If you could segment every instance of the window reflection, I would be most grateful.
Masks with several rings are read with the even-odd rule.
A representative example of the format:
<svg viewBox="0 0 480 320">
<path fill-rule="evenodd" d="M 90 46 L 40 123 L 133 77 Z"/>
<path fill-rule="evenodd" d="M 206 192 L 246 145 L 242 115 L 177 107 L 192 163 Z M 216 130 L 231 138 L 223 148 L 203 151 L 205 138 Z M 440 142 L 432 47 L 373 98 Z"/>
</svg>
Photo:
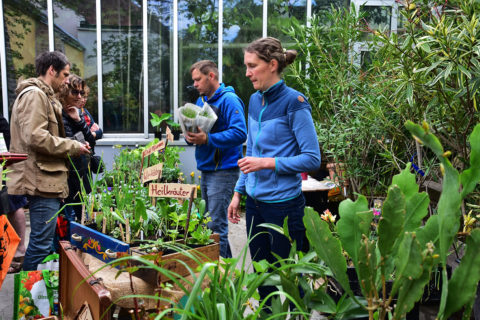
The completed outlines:
<svg viewBox="0 0 480 320">
<path fill-rule="evenodd" d="M 336 8 L 340 8 L 344 7 L 345 8 L 349 8 L 350 4 L 350 0 L 312 0 L 312 14 L 317 14 L 321 12 L 322 11 L 326 11 L 330 10 L 332 6 Z"/>
<path fill-rule="evenodd" d="M 173 114 L 173 95 L 171 81 L 173 66 L 172 46 L 173 16 L 172 10 L 173 6 L 173 0 L 164 1 L 148 0 L 148 53 L 148 79 L 149 101 L 148 110 L 160 115 L 165 112 Z M 148 131 L 153 132 L 153 130 Z"/>
<path fill-rule="evenodd" d="M 90 91 L 85 108 L 89 111 L 96 122 L 98 122 L 98 93 L 97 70 L 96 41 L 96 9 L 94 1 L 80 2 L 74 2 L 67 0 L 58 0 L 53 2 L 55 50 L 61 51 L 65 53 L 71 63 L 71 72 L 83 77 L 90 89 Z"/>
<path fill-rule="evenodd" d="M 101 0 L 102 42 L 103 95 L 104 132 L 113 133 L 138 133 L 143 132 L 143 85 L 142 64 L 143 60 L 142 23 L 142 10 L 141 1 Z"/>
<path fill-rule="evenodd" d="M 279 39 L 282 43 L 282 45 L 287 45 L 284 43 L 293 41 L 289 37 L 285 35 L 285 31 L 289 29 L 292 23 L 296 22 L 302 24 L 306 24 L 306 0 L 269 0 L 268 5 L 268 27 L 267 31 L 268 35 Z"/>
<path fill-rule="evenodd" d="M 390 30 L 392 11 L 392 6 L 364 6 L 360 8 L 363 15 L 366 26 L 366 32 L 362 35 L 363 40 L 368 40 L 372 38 L 371 31 L 376 30 L 388 31 Z"/>
<path fill-rule="evenodd" d="M 187 102 L 194 102 L 198 97 L 198 93 L 193 87 L 190 71 L 190 67 L 194 62 L 205 59 L 208 59 L 218 63 L 218 1 L 202 0 L 195 1 L 185 0 L 178 1 L 178 22 L 179 64 L 178 68 L 179 72 L 179 103 L 182 105 Z"/>
<path fill-rule="evenodd" d="M 46 0 L 25 0 L 21 1 L 9 0 L 4 0 L 3 3 L 5 33 L 5 45 L 7 69 L 7 80 L 9 111 L 11 112 L 12 105 L 16 97 L 15 90 L 17 84 L 17 80 L 36 76 L 35 69 L 35 60 L 36 56 L 44 51 L 48 50 L 48 32 L 46 7 L 47 8 Z"/>
<path fill-rule="evenodd" d="M 243 61 L 243 49 L 252 41 L 262 36 L 262 18 L 263 2 L 258 0 L 224 0 L 224 7 L 223 26 L 224 30 L 223 37 L 223 82 L 227 85 L 233 86 L 237 94 L 248 107 L 249 96 L 255 91 L 249 79 L 245 77 L 245 67 Z"/>
</svg>

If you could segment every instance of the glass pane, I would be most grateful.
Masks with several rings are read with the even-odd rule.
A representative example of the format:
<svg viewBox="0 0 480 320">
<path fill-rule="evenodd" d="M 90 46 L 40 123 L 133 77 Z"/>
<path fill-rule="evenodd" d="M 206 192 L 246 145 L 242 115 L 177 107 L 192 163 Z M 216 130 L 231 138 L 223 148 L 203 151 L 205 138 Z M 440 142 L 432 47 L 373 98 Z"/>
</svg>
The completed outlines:
<svg viewBox="0 0 480 320">
<path fill-rule="evenodd" d="M 143 132 L 143 83 L 142 64 L 143 60 L 142 11 L 141 1 L 129 0 L 101 0 L 102 41 L 103 98 L 104 133 L 138 133 Z"/>
<path fill-rule="evenodd" d="M 291 42 L 291 39 L 285 35 L 284 31 L 288 30 L 294 21 L 296 21 L 301 24 L 306 24 L 306 0 L 268 0 L 268 24 L 267 31 L 268 35 L 277 38 L 281 41 L 283 46 L 288 47 L 287 42 Z"/>
<path fill-rule="evenodd" d="M 98 94 L 97 71 L 96 38 L 96 12 L 95 1 L 79 2 L 68 0 L 56 0 L 53 3 L 55 30 L 54 28 L 55 49 L 64 52 L 71 63 L 71 72 L 80 76 L 85 79 L 90 91 L 85 108 L 90 112 L 96 123 L 98 123 Z"/>
<path fill-rule="evenodd" d="M 178 29 L 179 37 L 178 41 L 179 45 L 179 102 L 180 106 L 187 102 L 194 102 L 198 97 L 197 91 L 193 88 L 190 70 L 191 65 L 199 60 L 208 59 L 218 63 L 218 0 L 200 0 L 196 1 L 186 0 L 180 0 L 178 3 Z"/>
<path fill-rule="evenodd" d="M 172 12 L 173 6 L 173 0 L 160 1 L 156 0 L 148 0 L 148 58 L 149 62 L 148 71 L 149 104 L 148 108 L 149 112 L 160 114 L 167 112 L 173 114 L 173 95 L 171 83 L 173 66 L 172 49 L 173 16 Z M 151 128 L 149 131 L 154 132 Z"/>
<path fill-rule="evenodd" d="M 230 85 L 234 87 L 236 92 L 248 108 L 248 102 L 251 94 L 255 91 L 249 79 L 245 77 L 245 67 L 243 61 L 243 49 L 252 41 L 262 36 L 262 18 L 263 2 L 259 0 L 224 0 L 224 22 L 223 26 L 224 30 L 223 37 L 223 80 L 226 85 Z"/>
<path fill-rule="evenodd" d="M 3 3 L 5 31 L 5 45 L 7 68 L 7 80 L 8 96 L 10 111 L 16 96 L 15 91 L 17 80 L 36 76 L 35 69 L 35 59 L 38 54 L 48 50 L 48 31 L 46 10 L 47 6 L 46 0 L 4 0 Z"/>
<path fill-rule="evenodd" d="M 390 31 L 391 19 L 392 6 L 361 6 L 361 11 L 364 16 L 364 20 L 367 24 L 367 28 L 371 30 L 375 30 Z M 362 37 L 365 40 L 371 38 L 371 32 L 365 32 Z"/>
<path fill-rule="evenodd" d="M 326 11 L 331 9 L 331 6 L 334 6 L 336 8 L 340 8 L 344 7 L 345 8 L 349 8 L 350 4 L 350 0 L 312 0 L 312 14 L 317 14 L 321 12 L 322 11 Z"/>
</svg>

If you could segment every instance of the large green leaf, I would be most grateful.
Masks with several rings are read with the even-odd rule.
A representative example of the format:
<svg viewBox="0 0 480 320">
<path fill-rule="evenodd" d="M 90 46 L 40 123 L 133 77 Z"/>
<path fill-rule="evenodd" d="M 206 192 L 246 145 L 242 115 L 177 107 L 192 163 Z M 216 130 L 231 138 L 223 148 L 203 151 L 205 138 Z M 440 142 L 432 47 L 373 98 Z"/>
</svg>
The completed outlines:
<svg viewBox="0 0 480 320">
<path fill-rule="evenodd" d="M 415 194 L 410 198 L 406 202 L 406 213 L 404 227 L 404 231 L 413 231 L 421 226 L 423 220 L 428 213 L 428 208 L 430 201 L 427 192 L 425 192 Z"/>
<path fill-rule="evenodd" d="M 471 233 L 466 242 L 467 246 L 465 253 L 459 265 L 455 270 L 451 278 L 448 283 L 448 296 L 444 315 L 443 319 L 447 319 L 450 315 L 461 308 L 461 307 L 475 299 L 478 284 L 480 280 L 480 254 L 478 254 L 478 250 L 480 247 L 480 229 L 474 229 Z"/>
<path fill-rule="evenodd" d="M 422 273 L 420 277 L 415 279 L 405 279 L 399 289 L 398 298 L 395 308 L 394 313 L 393 319 L 403 319 L 408 312 L 413 308 L 415 304 L 422 296 L 426 285 L 430 279 L 430 275 L 434 262 L 431 256 L 427 256 L 423 262 L 423 269 Z"/>
<path fill-rule="evenodd" d="M 480 125 L 476 125 L 474 129 L 469 138 L 470 146 L 471 149 L 470 154 L 470 168 L 462 172 L 460 176 L 460 180 L 463 188 L 461 196 L 463 200 L 467 194 L 473 191 L 473 190 L 480 179 Z"/>
<path fill-rule="evenodd" d="M 306 230 L 307 237 L 320 259 L 324 261 L 331 270 L 335 278 L 346 292 L 353 296 L 349 283 L 349 281 L 346 273 L 347 269 L 346 261 L 342 253 L 341 244 L 339 240 L 333 236 L 327 223 L 320 218 L 319 214 L 309 207 L 305 207 L 305 214 L 303 219 Z"/>
<path fill-rule="evenodd" d="M 446 264 L 446 259 L 449 248 L 458 229 L 459 225 L 461 198 L 459 190 L 460 186 L 460 180 L 458 172 L 452 165 L 448 159 L 446 154 L 444 154 L 443 149 L 438 139 L 426 129 L 407 120 L 406 125 L 407 129 L 425 145 L 431 149 L 436 155 L 440 161 L 444 172 L 442 187 L 442 192 L 439 200 L 437 209 L 439 217 L 439 253 L 444 267 Z"/>
<path fill-rule="evenodd" d="M 402 192 L 398 186 L 390 186 L 387 196 L 382 208 L 382 216 L 380 219 L 378 227 L 378 245 L 381 255 L 386 259 L 391 252 L 394 244 L 399 234 L 404 231 L 402 229 L 405 217 L 405 198 Z"/>
<path fill-rule="evenodd" d="M 340 219 L 337 223 L 337 231 L 344 249 L 352 259 L 355 265 L 358 262 L 358 252 L 363 234 L 368 235 L 369 233 L 370 223 L 373 217 L 372 213 L 368 211 L 368 202 L 364 196 L 360 195 L 357 200 L 358 201 L 353 202 L 349 199 L 341 202 L 339 208 Z"/>
<path fill-rule="evenodd" d="M 417 232 L 417 238 L 422 248 L 424 249 L 427 243 L 430 242 L 435 245 L 438 241 L 439 236 L 438 232 L 439 228 L 439 216 L 437 215 L 433 215 L 431 216 L 430 216 L 426 223 L 423 227 L 417 229 L 416 234 Z"/>
<path fill-rule="evenodd" d="M 405 197 L 406 205 L 406 211 L 404 227 L 404 231 L 413 231 L 421 225 L 422 220 L 428 213 L 429 198 L 426 192 L 418 193 L 419 187 L 416 182 L 415 175 L 410 172 L 411 165 L 410 161 L 404 170 L 402 170 L 400 174 L 395 175 L 392 180 L 392 185 L 397 185 L 401 190 Z"/>
<path fill-rule="evenodd" d="M 414 279 L 418 278 L 422 275 L 423 271 L 422 260 L 422 250 L 418 241 L 417 241 L 415 233 L 406 232 L 401 243 L 400 244 L 399 249 L 395 258 L 396 273 L 396 277 L 391 294 L 395 294 L 399 287 L 401 287 L 406 279 Z"/>
<path fill-rule="evenodd" d="M 361 288 L 364 297 L 369 298 L 375 298 L 376 288 L 375 282 L 377 273 L 377 258 L 375 250 L 376 249 L 376 245 L 374 240 L 369 240 L 367 236 L 363 236 L 358 254 L 358 261 L 357 265 L 355 265 L 358 278 Z"/>
</svg>

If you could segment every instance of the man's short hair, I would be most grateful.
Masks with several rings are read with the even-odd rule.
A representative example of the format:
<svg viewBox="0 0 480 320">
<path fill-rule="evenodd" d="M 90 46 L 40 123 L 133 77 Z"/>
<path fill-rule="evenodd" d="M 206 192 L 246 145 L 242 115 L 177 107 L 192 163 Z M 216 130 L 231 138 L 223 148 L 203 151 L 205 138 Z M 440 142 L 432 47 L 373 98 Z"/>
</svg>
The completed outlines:
<svg viewBox="0 0 480 320">
<path fill-rule="evenodd" d="M 39 55 L 35 60 L 36 70 L 37 76 L 42 76 L 46 75 L 46 73 L 51 65 L 55 71 L 59 72 L 64 69 L 67 65 L 71 65 L 67 58 L 62 52 L 58 51 L 50 51 L 48 52 L 44 52 Z"/>
<path fill-rule="evenodd" d="M 202 60 L 193 64 L 190 69 L 190 73 L 194 72 L 193 71 L 193 70 L 198 69 L 202 74 L 207 75 L 211 72 L 213 72 L 215 76 L 215 80 L 216 78 L 218 81 L 218 76 L 219 74 L 217 66 L 213 61 L 209 60 Z"/>
</svg>

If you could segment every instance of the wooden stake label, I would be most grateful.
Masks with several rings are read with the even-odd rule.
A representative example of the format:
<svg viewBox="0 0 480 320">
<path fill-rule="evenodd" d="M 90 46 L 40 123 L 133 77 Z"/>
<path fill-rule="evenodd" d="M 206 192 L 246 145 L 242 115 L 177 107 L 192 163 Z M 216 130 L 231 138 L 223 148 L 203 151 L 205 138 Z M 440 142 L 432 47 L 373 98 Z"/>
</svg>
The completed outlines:
<svg viewBox="0 0 480 320">
<path fill-rule="evenodd" d="M 161 178 L 163 167 L 163 163 L 159 163 L 159 164 L 149 167 L 143 170 L 143 172 L 142 183 L 143 183 L 157 179 Z"/>
<path fill-rule="evenodd" d="M 142 152 L 142 157 L 144 158 L 157 151 L 163 150 L 165 147 L 165 141 L 161 140 L 160 142 L 147 149 Z"/>
<path fill-rule="evenodd" d="M 197 186 L 190 184 L 186 184 L 164 183 L 166 184 L 158 183 L 153 183 L 149 185 L 149 197 L 159 197 L 182 198 L 190 198 L 190 193 L 192 188 L 195 188 L 194 197 L 195 199 L 197 195 Z"/>
<path fill-rule="evenodd" d="M 167 125 L 166 130 L 166 136 L 167 140 L 173 142 L 174 140 L 173 133 L 172 135 L 171 130 Z"/>
</svg>

